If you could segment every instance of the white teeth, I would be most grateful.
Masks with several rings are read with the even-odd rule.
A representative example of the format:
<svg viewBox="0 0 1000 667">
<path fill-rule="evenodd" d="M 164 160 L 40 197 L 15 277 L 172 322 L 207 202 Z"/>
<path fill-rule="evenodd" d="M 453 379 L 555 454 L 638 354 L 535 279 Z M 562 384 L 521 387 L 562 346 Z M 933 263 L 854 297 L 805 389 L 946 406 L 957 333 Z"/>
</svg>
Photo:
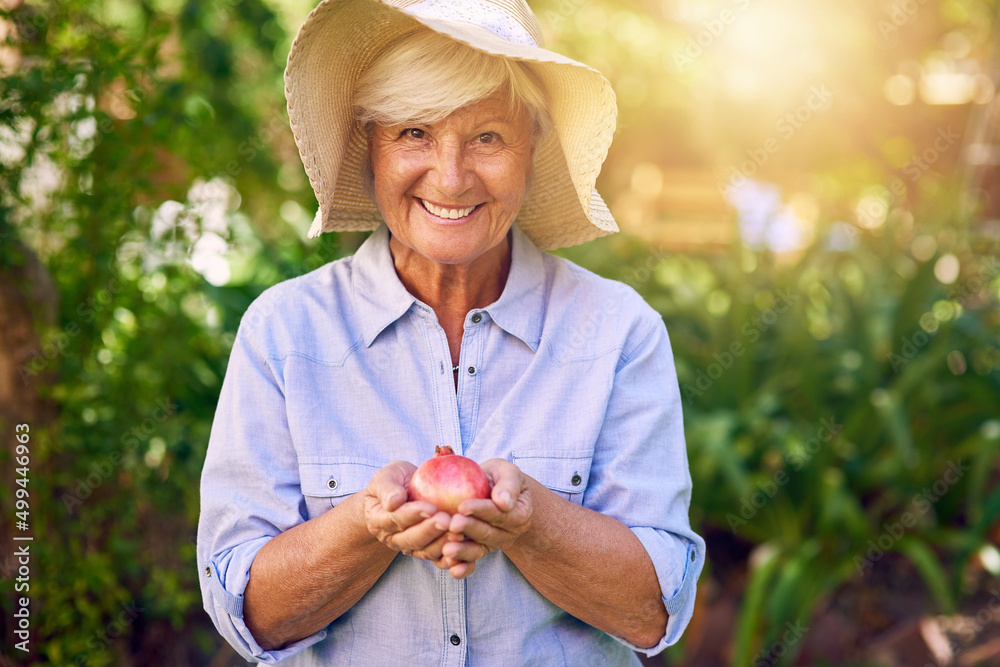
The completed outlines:
<svg viewBox="0 0 1000 667">
<path fill-rule="evenodd" d="M 426 210 L 435 215 L 442 218 L 454 220 L 469 215 L 476 207 L 474 206 L 466 208 L 453 209 L 438 207 L 424 200 L 421 201 Z"/>
</svg>

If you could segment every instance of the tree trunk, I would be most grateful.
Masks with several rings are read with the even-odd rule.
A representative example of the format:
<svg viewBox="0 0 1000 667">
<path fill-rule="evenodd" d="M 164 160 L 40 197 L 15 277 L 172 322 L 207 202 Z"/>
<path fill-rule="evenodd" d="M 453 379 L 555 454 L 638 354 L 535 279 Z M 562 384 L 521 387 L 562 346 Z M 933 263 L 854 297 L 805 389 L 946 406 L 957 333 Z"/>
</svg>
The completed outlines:
<svg viewBox="0 0 1000 667">
<path fill-rule="evenodd" d="M 15 473 L 15 426 L 22 423 L 29 425 L 30 451 L 29 480 L 39 472 L 31 443 L 35 442 L 34 435 L 52 424 L 56 411 L 53 402 L 41 397 L 39 390 L 51 373 L 42 373 L 32 376 L 22 375 L 23 370 L 43 347 L 39 332 L 56 322 L 58 296 L 48 272 L 33 252 L 19 243 L 11 243 L 7 248 L 0 247 L 0 498 L 11 499 L 3 504 L 0 520 L 0 541 L 4 555 L 0 561 L 0 584 L 13 596 L 13 586 L 8 588 L 6 582 L 16 576 L 17 564 L 11 544 L 30 544 L 13 542 L 15 508 L 13 500 Z M 15 643 L 12 624 L 2 622 L 4 646 L 13 647 Z"/>
</svg>

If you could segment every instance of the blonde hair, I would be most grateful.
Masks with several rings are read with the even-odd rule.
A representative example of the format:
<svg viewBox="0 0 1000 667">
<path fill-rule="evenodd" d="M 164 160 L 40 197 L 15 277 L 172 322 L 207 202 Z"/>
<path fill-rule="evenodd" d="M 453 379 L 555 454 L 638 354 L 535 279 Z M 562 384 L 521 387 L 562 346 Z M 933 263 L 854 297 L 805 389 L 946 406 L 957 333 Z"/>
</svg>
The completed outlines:
<svg viewBox="0 0 1000 667">
<path fill-rule="evenodd" d="M 539 78 L 525 63 L 485 53 L 428 29 L 421 29 L 391 44 L 360 76 L 354 89 L 354 103 L 358 121 L 369 135 L 376 124 L 393 125 L 409 123 L 433 123 L 468 105 L 496 95 L 502 96 L 510 102 L 512 116 L 526 111 L 530 124 L 532 137 L 536 144 L 541 142 L 552 129 L 544 88 Z"/>
</svg>

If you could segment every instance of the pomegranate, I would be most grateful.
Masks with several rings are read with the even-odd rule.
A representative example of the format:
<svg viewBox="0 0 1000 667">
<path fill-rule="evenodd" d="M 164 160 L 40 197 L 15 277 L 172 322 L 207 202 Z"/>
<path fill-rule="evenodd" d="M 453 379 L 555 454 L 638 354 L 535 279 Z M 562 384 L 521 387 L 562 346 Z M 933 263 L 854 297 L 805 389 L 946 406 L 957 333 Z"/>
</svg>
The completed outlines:
<svg viewBox="0 0 1000 667">
<path fill-rule="evenodd" d="M 418 500 L 430 502 L 439 510 L 453 515 L 462 501 L 472 498 L 486 499 L 490 497 L 491 488 L 487 476 L 476 462 L 464 456 L 456 455 L 450 446 L 436 446 L 435 456 L 422 463 L 412 476 L 408 491 L 409 501 Z"/>
</svg>

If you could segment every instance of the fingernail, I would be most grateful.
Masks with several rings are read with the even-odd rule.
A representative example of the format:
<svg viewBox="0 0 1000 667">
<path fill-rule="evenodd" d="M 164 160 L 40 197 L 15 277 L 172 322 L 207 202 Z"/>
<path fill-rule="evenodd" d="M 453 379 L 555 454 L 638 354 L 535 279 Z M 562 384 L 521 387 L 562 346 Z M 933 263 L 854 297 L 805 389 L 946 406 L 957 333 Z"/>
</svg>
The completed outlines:
<svg viewBox="0 0 1000 667">
<path fill-rule="evenodd" d="M 437 529 L 441 530 L 445 530 L 448 526 L 445 524 L 443 524 L 439 521 L 434 523 Z"/>
<path fill-rule="evenodd" d="M 424 519 L 427 519 L 431 517 L 431 514 L 425 511 L 421 511 L 418 515 Z"/>
<path fill-rule="evenodd" d="M 508 492 L 504 491 L 500 495 L 500 499 L 502 504 L 504 508 L 508 509 L 512 507 L 512 500 L 511 496 Z"/>
</svg>

